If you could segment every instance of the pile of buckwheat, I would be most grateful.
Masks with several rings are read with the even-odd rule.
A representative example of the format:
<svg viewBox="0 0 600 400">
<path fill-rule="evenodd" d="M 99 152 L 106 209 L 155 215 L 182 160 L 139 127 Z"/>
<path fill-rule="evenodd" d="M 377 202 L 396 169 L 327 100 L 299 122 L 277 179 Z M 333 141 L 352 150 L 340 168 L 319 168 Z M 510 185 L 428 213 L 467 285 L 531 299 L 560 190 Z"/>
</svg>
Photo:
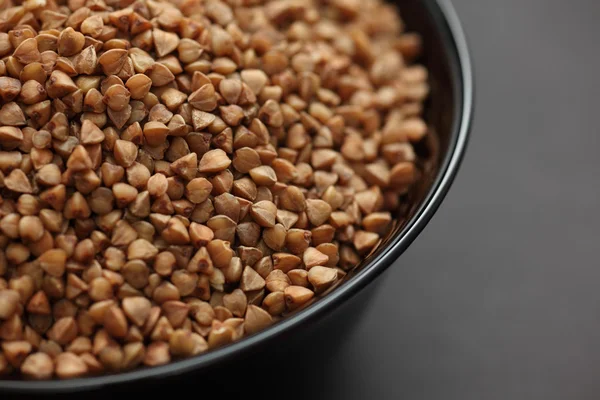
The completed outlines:
<svg viewBox="0 0 600 400">
<path fill-rule="evenodd" d="M 415 147 L 429 132 L 421 116 L 428 89 L 426 68 L 414 62 L 421 46 L 419 35 L 407 32 L 396 9 L 380 0 L 40 0 L 4 1 L 0 15 L 0 375 L 18 374 L 29 379 L 71 378 L 164 364 L 215 349 L 266 328 L 335 287 L 346 273 L 372 252 L 392 228 L 401 199 L 419 177 Z"/>
</svg>

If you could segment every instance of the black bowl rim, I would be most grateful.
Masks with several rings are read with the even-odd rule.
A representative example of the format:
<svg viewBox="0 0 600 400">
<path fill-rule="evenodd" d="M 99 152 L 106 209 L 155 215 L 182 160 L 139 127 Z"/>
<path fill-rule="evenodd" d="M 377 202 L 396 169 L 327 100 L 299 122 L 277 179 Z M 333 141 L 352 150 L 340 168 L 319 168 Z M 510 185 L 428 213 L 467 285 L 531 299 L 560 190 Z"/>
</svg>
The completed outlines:
<svg viewBox="0 0 600 400">
<path fill-rule="evenodd" d="M 441 31 L 445 48 L 450 50 L 450 60 L 452 72 L 452 78 L 457 89 L 454 122 L 448 151 L 441 165 L 436 179 L 415 215 L 390 243 L 359 272 L 341 286 L 310 306 L 294 315 L 280 321 L 272 327 L 247 337 L 240 341 L 196 357 L 174 362 L 167 365 L 110 375 L 66 380 L 39 381 L 19 380 L 0 380 L 0 390 L 5 391 L 28 393 L 54 393 L 94 389 L 119 384 L 148 379 L 164 378 L 191 371 L 202 369 L 225 362 L 246 353 L 262 344 L 303 324 L 308 324 L 329 312 L 359 292 L 391 265 L 409 246 L 426 226 L 437 210 L 448 192 L 460 167 L 468 143 L 474 107 L 474 92 L 473 71 L 467 41 L 459 19 L 450 0 L 425 0 L 426 7 L 434 18 L 436 27 Z"/>
</svg>

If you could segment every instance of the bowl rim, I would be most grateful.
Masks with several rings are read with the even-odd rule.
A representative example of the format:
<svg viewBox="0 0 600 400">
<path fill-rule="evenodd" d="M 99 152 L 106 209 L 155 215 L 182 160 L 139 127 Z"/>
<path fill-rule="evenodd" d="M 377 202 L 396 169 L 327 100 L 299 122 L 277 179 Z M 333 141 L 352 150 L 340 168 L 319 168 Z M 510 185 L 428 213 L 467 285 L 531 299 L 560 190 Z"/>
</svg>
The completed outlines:
<svg viewBox="0 0 600 400">
<path fill-rule="evenodd" d="M 449 190 L 461 165 L 469 140 L 474 107 L 474 73 L 467 40 L 458 16 L 450 0 L 424 0 L 425 6 L 434 20 L 434 24 L 440 32 L 444 47 L 450 50 L 450 65 L 452 77 L 457 89 L 452 131 L 448 151 L 440 166 L 437 176 L 422 203 L 414 215 L 395 237 L 357 273 L 348 279 L 345 283 L 305 309 L 278 322 L 271 327 L 223 347 L 195 357 L 177 361 L 161 366 L 108 375 L 62 380 L 35 381 L 25 380 L 0 380 L 0 390 L 12 392 L 31 393 L 50 392 L 54 393 L 98 389 L 111 385 L 156 378 L 164 378 L 219 364 L 247 353 L 258 346 L 299 326 L 315 320 L 336 308 L 358 293 L 390 266 L 410 245 L 433 217 Z"/>
</svg>

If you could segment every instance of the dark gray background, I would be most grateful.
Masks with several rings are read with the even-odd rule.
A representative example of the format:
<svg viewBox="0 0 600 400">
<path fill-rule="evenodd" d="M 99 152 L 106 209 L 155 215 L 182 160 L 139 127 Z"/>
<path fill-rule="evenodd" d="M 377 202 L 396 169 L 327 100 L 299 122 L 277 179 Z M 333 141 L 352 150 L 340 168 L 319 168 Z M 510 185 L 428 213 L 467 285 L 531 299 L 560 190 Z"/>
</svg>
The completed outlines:
<svg viewBox="0 0 600 400">
<path fill-rule="evenodd" d="M 476 111 L 472 137 L 464 164 L 444 204 L 421 236 L 384 276 L 366 315 L 319 371 L 319 384 L 314 384 L 314 398 L 347 399 L 520 399 L 600 399 L 600 265 L 598 258 L 600 143 L 598 132 L 600 51 L 600 3 L 593 0 L 453 0 L 470 42 L 476 73 Z M 314 381 L 314 377 L 308 372 L 306 382 Z"/>
</svg>

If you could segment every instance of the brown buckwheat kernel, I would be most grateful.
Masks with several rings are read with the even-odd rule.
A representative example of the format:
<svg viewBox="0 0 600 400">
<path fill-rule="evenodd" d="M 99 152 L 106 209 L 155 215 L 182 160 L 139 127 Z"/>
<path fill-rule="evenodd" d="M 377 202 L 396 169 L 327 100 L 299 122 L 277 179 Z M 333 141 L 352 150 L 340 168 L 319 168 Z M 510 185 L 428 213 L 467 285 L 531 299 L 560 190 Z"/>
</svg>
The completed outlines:
<svg viewBox="0 0 600 400">
<path fill-rule="evenodd" d="M 417 144 L 430 134 L 422 113 L 429 92 L 428 71 L 416 62 L 422 44 L 418 34 L 403 31 L 404 23 L 392 8 L 381 0 L 290 1 L 108 0 L 8 0 L 0 13 L 0 221 L 0 373 L 19 372 L 28 380 L 67 379 L 161 365 L 221 347 L 267 328 L 336 287 L 347 274 L 384 241 L 394 227 L 406 195 L 423 173 Z"/>
</svg>

